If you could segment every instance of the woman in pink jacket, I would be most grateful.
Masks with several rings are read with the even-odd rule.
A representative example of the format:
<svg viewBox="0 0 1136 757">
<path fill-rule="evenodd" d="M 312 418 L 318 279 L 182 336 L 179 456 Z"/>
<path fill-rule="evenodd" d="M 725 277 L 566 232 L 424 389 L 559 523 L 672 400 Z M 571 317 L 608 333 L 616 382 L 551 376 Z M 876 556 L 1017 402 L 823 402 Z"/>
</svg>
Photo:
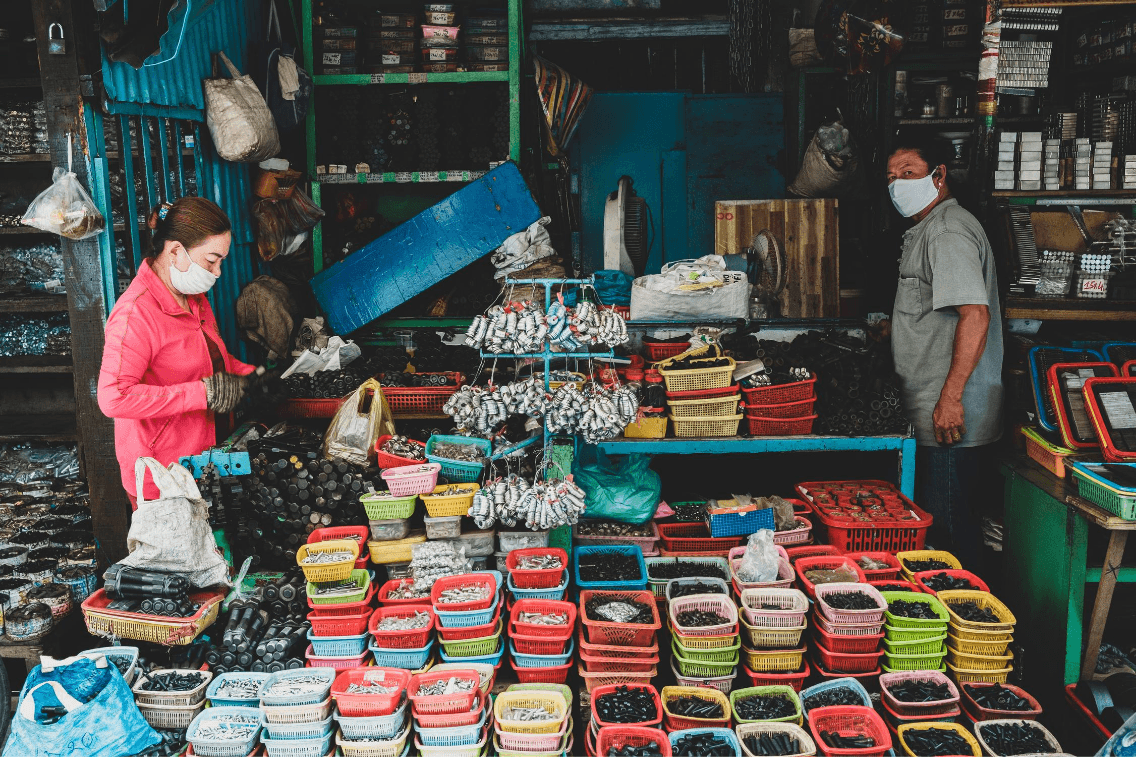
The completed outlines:
<svg viewBox="0 0 1136 757">
<path fill-rule="evenodd" d="M 243 396 L 253 367 L 230 356 L 219 333 L 215 317 L 205 294 L 219 277 L 231 243 L 231 223 L 222 210 L 207 198 L 185 197 L 172 204 L 164 203 L 149 218 L 152 246 L 132 283 L 114 306 L 107 322 L 104 351 L 98 386 L 98 403 L 104 413 L 115 420 L 115 444 L 124 487 L 136 509 L 135 460 L 146 455 L 166 466 L 187 455 L 197 454 L 216 443 L 214 413 L 231 413 Z M 160 495 L 152 481 L 147 479 L 144 493 L 147 500 Z"/>
</svg>

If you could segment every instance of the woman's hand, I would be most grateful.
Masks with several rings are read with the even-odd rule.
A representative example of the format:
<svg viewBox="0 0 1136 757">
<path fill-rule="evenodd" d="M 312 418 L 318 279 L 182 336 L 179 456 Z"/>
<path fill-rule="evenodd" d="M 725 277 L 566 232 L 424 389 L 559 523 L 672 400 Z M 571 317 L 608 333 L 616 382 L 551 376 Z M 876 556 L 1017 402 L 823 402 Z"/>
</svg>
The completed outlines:
<svg viewBox="0 0 1136 757">
<path fill-rule="evenodd" d="M 233 373 L 219 372 L 202 380 L 206 386 L 207 409 L 217 413 L 226 414 L 232 412 L 238 405 L 245 395 L 252 376 L 243 376 Z"/>
</svg>

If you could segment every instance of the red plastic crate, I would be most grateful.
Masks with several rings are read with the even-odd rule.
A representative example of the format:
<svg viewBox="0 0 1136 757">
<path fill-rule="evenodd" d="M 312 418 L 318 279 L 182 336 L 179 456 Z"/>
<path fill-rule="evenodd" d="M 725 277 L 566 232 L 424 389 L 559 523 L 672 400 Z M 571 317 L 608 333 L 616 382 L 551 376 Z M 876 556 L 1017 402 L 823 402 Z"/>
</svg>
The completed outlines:
<svg viewBox="0 0 1136 757">
<path fill-rule="evenodd" d="M 618 684 L 608 684 L 596 687 L 590 692 L 591 715 L 591 722 L 600 729 L 611 726 L 618 726 L 621 724 L 603 721 L 597 711 L 596 703 L 600 697 L 610 694 L 626 685 Z M 634 690 L 646 690 L 651 694 L 655 707 L 655 712 L 650 719 L 633 724 L 640 727 L 658 726 L 662 722 L 663 710 L 660 695 L 653 685 L 627 684 L 627 688 Z"/>
<path fill-rule="evenodd" d="M 818 416 L 814 414 L 799 418 L 770 418 L 751 415 L 747 405 L 746 412 L 746 419 L 750 436 L 784 436 L 807 435 L 812 433 L 813 424 Z"/>
<path fill-rule="evenodd" d="M 366 543 L 369 537 L 369 530 L 367 526 L 343 526 L 339 527 L 318 528 L 312 531 L 307 540 L 308 545 L 324 541 L 343 539 L 350 539 L 356 541 L 360 547 L 359 556 L 354 565 L 354 569 L 366 569 L 369 559 L 369 554 Z"/>
<path fill-rule="evenodd" d="M 282 418 L 332 418 L 350 394 L 341 398 L 323 399 L 305 399 L 297 398 L 289 399 L 276 406 L 276 413 Z"/>
<path fill-rule="evenodd" d="M 790 563 L 794 565 L 798 559 L 806 557 L 827 556 L 839 555 L 843 553 L 836 547 L 828 544 L 814 544 L 792 547 L 786 547 L 786 552 Z"/>
<path fill-rule="evenodd" d="M 666 396 L 667 400 L 676 400 L 680 401 L 729 397 L 730 396 L 739 393 L 740 389 L 738 385 L 734 384 L 729 386 L 712 389 L 670 392 L 666 392 Z"/>
<path fill-rule="evenodd" d="M 537 683 L 560 684 L 565 683 L 569 672 L 575 663 L 570 661 L 564 665 L 548 667 L 523 667 L 513 666 L 519 682 L 524 683 Z"/>
<path fill-rule="evenodd" d="M 741 546 L 743 537 L 737 536 L 715 538 L 710 536 L 707 526 L 702 523 L 661 523 L 657 525 L 663 547 L 670 552 L 695 553 L 718 552 Z"/>
<path fill-rule="evenodd" d="M 850 558 L 846 555 L 833 556 L 823 555 L 825 556 L 807 557 L 798 559 L 794 566 L 797 573 L 797 581 L 800 587 L 810 598 L 815 600 L 815 592 L 816 586 L 804 576 L 807 570 L 822 569 L 834 569 L 840 567 L 852 568 L 856 574 L 855 583 L 865 583 L 867 579 L 861 568 Z"/>
<path fill-rule="evenodd" d="M 506 567 L 511 577 L 514 587 L 522 589 L 550 589 L 559 586 L 564 570 L 568 565 L 567 553 L 564 549 L 549 547 L 538 547 L 513 550 L 507 556 Z M 552 556 L 560 558 L 560 566 L 555 568 L 522 570 L 516 568 L 521 558 L 527 556 Z"/>
<path fill-rule="evenodd" d="M 661 626 L 657 605 L 650 591 L 613 591 L 588 590 L 580 592 L 579 603 L 579 615 L 582 622 L 584 634 L 590 644 L 609 645 L 622 645 L 636 647 L 647 647 L 655 641 L 655 633 Z M 588 619 L 585 609 L 587 602 L 594 597 L 610 600 L 633 599 L 650 607 L 653 614 L 653 622 L 649 624 L 608 622 Z"/>
<path fill-rule="evenodd" d="M 556 626 L 519 622 L 521 612 L 538 613 L 567 613 L 568 619 L 566 627 L 569 635 L 574 631 L 577 612 L 577 607 L 573 603 L 559 600 L 549 600 L 525 598 L 516 601 L 510 609 L 510 632 L 514 629 L 519 633 L 532 637 L 543 637 L 560 638 L 563 634 L 565 626 Z"/>
<path fill-rule="evenodd" d="M 819 750 L 826 755 L 866 755 L 885 754 L 891 747 L 891 736 L 886 725 L 882 719 L 872 708 L 853 706 L 818 707 L 810 711 L 808 721 L 810 730 Z M 840 749 L 827 746 L 821 736 L 821 732 L 835 732 L 842 736 L 863 735 L 871 737 L 875 742 L 875 747 L 859 749 Z"/>
<path fill-rule="evenodd" d="M 747 403 L 746 408 L 747 416 L 771 419 L 800 419 L 808 417 L 815 417 L 814 409 L 816 397 L 806 399 L 793 402 L 765 405 L 752 405 Z"/>
<path fill-rule="evenodd" d="M 410 605 L 414 604 L 431 606 L 431 597 L 428 595 L 420 598 L 402 599 L 394 599 L 389 596 L 391 591 L 399 586 L 405 579 L 391 579 L 383 584 L 377 591 L 377 596 L 379 604 L 385 606 Z"/>
<path fill-rule="evenodd" d="M 754 672 L 744 664 L 740 666 L 745 675 L 749 677 L 753 686 L 778 685 L 789 685 L 798 693 L 802 690 L 804 682 L 811 674 L 812 670 L 808 660 L 804 658 L 802 669 L 796 672 L 784 673 Z"/>
<path fill-rule="evenodd" d="M 980 591 L 989 592 L 989 587 L 983 580 L 970 571 L 959 569 L 940 570 L 922 571 L 913 574 L 914 585 L 918 587 L 922 592 L 934 595 L 938 593 L 933 591 L 924 584 L 923 580 L 930 577 L 945 573 L 949 576 L 957 578 L 964 578 L 972 584 L 972 589 Z"/>
<path fill-rule="evenodd" d="M 671 757 L 672 751 L 668 734 L 660 729 L 636 726 L 613 726 L 601 727 L 596 738 L 595 755 L 606 755 L 613 750 L 621 750 L 627 747 L 640 747 L 647 746 L 653 743 L 658 747 L 657 753 L 663 757 Z"/>
<path fill-rule="evenodd" d="M 378 647 L 388 649 L 421 649 L 428 644 L 436 623 L 436 617 L 432 609 L 427 606 L 410 605 L 412 606 L 388 606 L 379 608 L 371 615 L 367 629 L 374 638 Z M 378 630 L 378 624 L 386 618 L 401 618 L 412 617 L 418 612 L 427 612 L 430 621 L 424 628 L 409 630 Z"/>
<path fill-rule="evenodd" d="M 380 469 L 383 469 L 414 465 L 421 462 L 426 458 L 419 460 L 401 457 L 380 451 L 382 446 L 392 436 L 388 434 L 378 437 L 375 446 L 377 465 Z M 422 448 L 423 454 L 425 453 L 425 443 L 414 440 L 408 440 L 411 444 L 416 445 Z"/>
<path fill-rule="evenodd" d="M 762 406 L 787 404 L 815 398 L 815 384 L 818 376 L 814 373 L 810 379 L 786 384 L 753 388 L 742 387 L 747 407 L 752 406 Z"/>
<path fill-rule="evenodd" d="M 343 614 L 333 614 L 320 611 L 313 611 L 308 613 L 307 617 L 311 624 L 313 635 L 326 637 L 339 636 L 356 636 L 366 632 L 369 619 L 373 609 L 369 607 L 360 607 Z"/>
<path fill-rule="evenodd" d="M 493 576 L 487 573 L 471 573 L 440 577 L 434 583 L 431 589 L 431 603 L 436 609 L 440 609 L 446 612 L 456 612 L 488 609 L 496 599 L 496 581 Z M 487 596 L 484 598 L 458 602 L 440 603 L 439 599 L 444 591 L 455 588 L 479 586 L 486 588 Z"/>
<path fill-rule="evenodd" d="M 577 631 L 577 645 L 581 656 L 586 654 L 598 657 L 639 661 L 653 658 L 657 659 L 660 651 L 657 638 L 653 635 L 647 645 L 617 645 L 598 643 L 591 643 L 586 641 L 582 624 Z"/>
<path fill-rule="evenodd" d="M 411 678 L 409 671 L 394 668 L 362 667 L 344 671 L 335 678 L 331 688 L 331 696 L 335 698 L 341 715 L 349 717 L 367 717 L 387 715 L 393 713 L 402 699 L 403 691 L 409 683 Z M 347 694 L 347 689 L 353 684 L 363 684 L 367 682 L 377 682 L 385 687 L 396 686 L 396 691 L 386 694 Z"/>
<path fill-rule="evenodd" d="M 1136 360 L 1131 360 L 1124 363 L 1121 369 L 1121 373 L 1122 377 L 1136 377 Z"/>
<path fill-rule="evenodd" d="M 1136 462 L 1136 453 L 1120 449 L 1115 443 L 1112 436 L 1103 420 L 1102 410 L 1095 391 L 1099 387 L 1130 388 L 1136 385 L 1136 378 L 1092 378 L 1085 380 L 1084 395 L 1086 399 L 1086 410 L 1091 419 L 1098 438 L 1100 442 L 1101 452 L 1107 462 Z"/>
<path fill-rule="evenodd" d="M 573 634 L 569 631 L 563 638 L 556 638 L 520 635 L 510 632 L 509 637 L 513 643 L 517 653 L 524 655 L 560 655 L 564 654 Z"/>
<path fill-rule="evenodd" d="M 471 670 L 449 670 L 440 672 L 428 672 L 412 676 L 407 691 L 415 711 L 427 714 L 443 714 L 468 712 L 480 693 L 480 678 L 478 672 Z M 439 695 L 419 695 L 418 691 L 423 687 L 441 680 L 447 680 L 451 678 L 472 681 L 473 690 Z"/>
<path fill-rule="evenodd" d="M 884 633 L 863 636 L 855 635 L 835 635 L 829 633 L 819 626 L 814 626 L 814 636 L 817 641 L 818 646 L 822 646 L 836 654 L 857 655 L 867 655 L 879 651 L 881 642 L 884 638 Z"/>
<path fill-rule="evenodd" d="M 604 672 L 619 673 L 623 672 L 632 673 L 648 673 L 659 663 L 660 659 L 659 655 L 655 654 L 648 657 L 630 657 L 594 656 L 582 651 L 579 654 L 579 658 L 587 672 L 598 673 Z"/>
<path fill-rule="evenodd" d="M 969 683 L 967 684 L 958 684 L 960 696 L 960 702 L 964 710 L 977 722 L 999 719 L 1019 719 L 1036 720 L 1042 713 L 1042 707 L 1036 699 L 1022 688 L 1008 684 L 980 683 Z M 993 710 L 980 706 L 966 690 L 966 686 L 978 688 L 991 688 L 997 685 L 1009 690 L 1030 702 L 1032 709 L 1027 711 Z"/>
<path fill-rule="evenodd" d="M 476 696 L 476 706 L 471 708 L 468 712 L 464 711 L 456 713 L 420 713 L 411 706 L 411 712 L 414 722 L 422 728 L 435 728 L 469 726 L 479 722 L 486 707 L 492 708 L 492 704 L 487 693 L 477 689 Z"/>
<path fill-rule="evenodd" d="M 654 362 L 660 361 L 680 354 L 691 348 L 690 342 L 670 343 L 653 342 L 645 340 L 642 343 L 647 352 L 647 357 L 649 361 Z"/>
<path fill-rule="evenodd" d="M 837 673 L 865 673 L 878 669 L 883 651 L 879 651 L 862 654 L 854 654 L 838 653 L 830 650 L 817 640 L 815 644 L 815 651 L 818 656 L 818 660 L 824 669 Z M 852 639 L 864 637 L 847 637 Z"/>
<path fill-rule="evenodd" d="M 454 385 L 435 387 L 403 387 L 383 386 L 382 391 L 394 416 L 407 415 L 440 414 L 446 402 L 462 385 L 465 377 L 460 372 L 440 372 L 455 381 Z"/>
<path fill-rule="evenodd" d="M 796 485 L 797 491 L 813 505 L 815 516 L 825 541 L 836 546 L 844 552 L 867 551 L 895 552 L 923 549 L 927 531 L 933 520 L 931 516 L 902 494 L 889 482 L 877 480 L 861 480 L 857 481 L 807 482 Z M 851 491 L 859 487 L 888 487 L 915 516 L 913 520 L 884 523 L 836 520 L 818 511 L 813 499 L 813 492 L 824 487 L 846 485 Z"/>
<path fill-rule="evenodd" d="M 889 552 L 869 551 L 847 552 L 848 557 L 858 564 L 859 557 L 868 557 L 878 561 L 886 562 L 890 567 L 883 569 L 867 569 L 861 568 L 867 581 L 880 580 L 889 580 L 897 578 L 903 568 L 894 554 Z"/>
</svg>

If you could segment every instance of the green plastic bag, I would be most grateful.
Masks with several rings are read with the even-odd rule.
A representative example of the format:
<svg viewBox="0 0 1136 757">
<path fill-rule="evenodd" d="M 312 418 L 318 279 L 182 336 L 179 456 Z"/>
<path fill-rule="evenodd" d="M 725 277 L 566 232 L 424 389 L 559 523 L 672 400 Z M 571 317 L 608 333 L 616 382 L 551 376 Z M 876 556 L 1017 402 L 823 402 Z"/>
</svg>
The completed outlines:
<svg viewBox="0 0 1136 757">
<path fill-rule="evenodd" d="M 661 482 L 659 475 L 649 467 L 651 458 L 645 455 L 635 454 L 610 458 L 596 447 L 587 445 L 573 463 L 574 480 L 586 493 L 584 517 L 588 519 L 608 519 L 631 524 L 640 524 L 650 520 L 655 513 L 660 500 Z"/>
</svg>

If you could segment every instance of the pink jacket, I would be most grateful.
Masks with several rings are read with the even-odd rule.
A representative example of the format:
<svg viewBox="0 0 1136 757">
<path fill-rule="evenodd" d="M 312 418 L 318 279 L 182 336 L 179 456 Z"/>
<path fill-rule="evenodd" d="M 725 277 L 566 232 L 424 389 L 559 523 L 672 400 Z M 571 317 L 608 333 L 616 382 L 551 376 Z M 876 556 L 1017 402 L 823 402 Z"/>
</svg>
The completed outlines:
<svg viewBox="0 0 1136 757">
<path fill-rule="evenodd" d="M 199 453 L 216 443 L 214 414 L 207 409 L 205 388 L 201 379 L 214 373 L 206 340 L 211 338 L 224 358 L 226 371 L 245 375 L 255 368 L 236 360 L 228 352 L 220 336 L 214 314 L 205 295 L 189 296 L 190 312 L 184 311 L 147 262 L 114 306 L 106 325 L 105 344 L 98 386 L 98 404 L 105 415 L 115 419 L 115 445 L 125 490 L 135 498 L 135 460 L 143 455 L 155 458 L 165 467 L 180 457 Z M 155 484 L 147 476 L 144 493 L 147 499 L 160 496 Z"/>
</svg>

